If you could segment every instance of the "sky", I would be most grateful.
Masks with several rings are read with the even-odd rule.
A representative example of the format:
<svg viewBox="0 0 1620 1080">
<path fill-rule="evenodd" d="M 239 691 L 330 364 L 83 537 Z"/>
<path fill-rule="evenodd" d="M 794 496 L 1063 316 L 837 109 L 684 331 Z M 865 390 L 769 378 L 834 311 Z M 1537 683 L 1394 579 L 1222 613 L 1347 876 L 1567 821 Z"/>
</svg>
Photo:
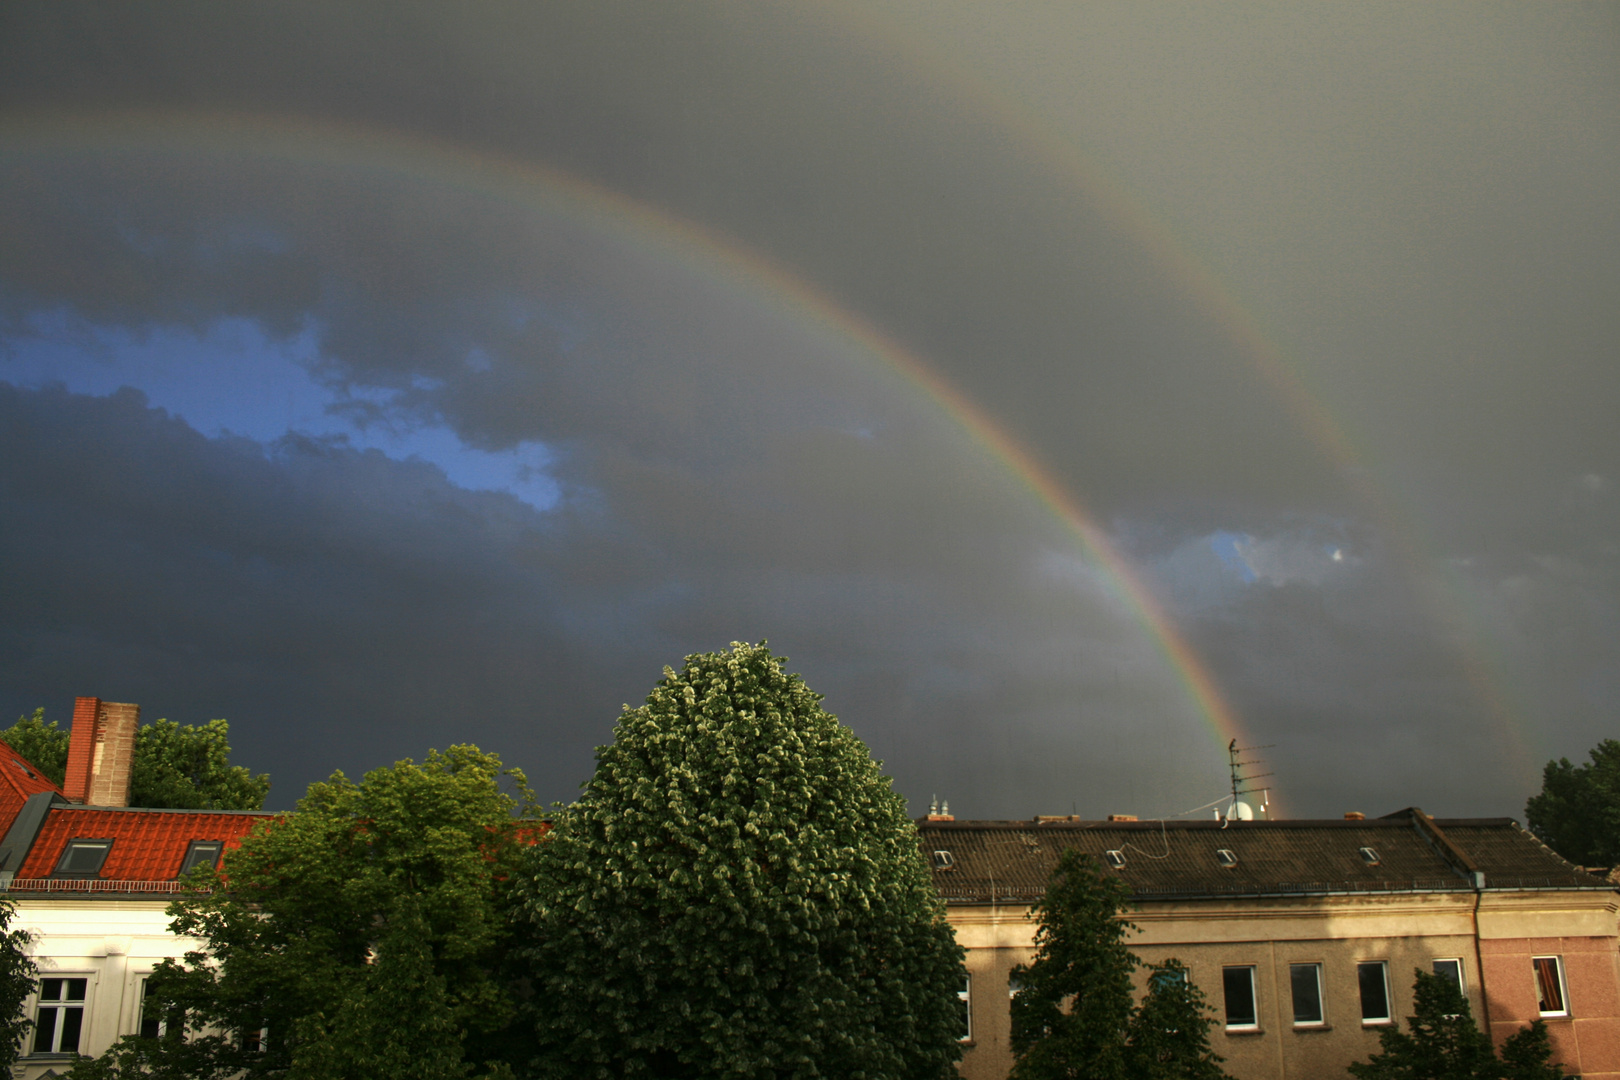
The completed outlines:
<svg viewBox="0 0 1620 1080">
<path fill-rule="evenodd" d="M 1620 212 L 1620 9 L 1608 5 L 1052 4 L 893 0 L 861 5 L 21 2 L 0 8 L 0 713 L 67 718 L 75 694 L 141 703 L 145 718 L 230 719 L 236 761 L 272 775 L 271 807 L 291 807 L 310 782 L 471 741 L 524 770 L 543 801 L 571 800 L 618 717 L 685 655 L 765 640 L 873 750 L 917 814 L 937 796 L 960 818 L 1201 814 L 1228 789 L 1227 745 L 1247 746 L 1276 815 L 1332 818 L 1349 811 L 1520 817 L 1545 765 L 1615 735 L 1620 675 Z"/>
</svg>

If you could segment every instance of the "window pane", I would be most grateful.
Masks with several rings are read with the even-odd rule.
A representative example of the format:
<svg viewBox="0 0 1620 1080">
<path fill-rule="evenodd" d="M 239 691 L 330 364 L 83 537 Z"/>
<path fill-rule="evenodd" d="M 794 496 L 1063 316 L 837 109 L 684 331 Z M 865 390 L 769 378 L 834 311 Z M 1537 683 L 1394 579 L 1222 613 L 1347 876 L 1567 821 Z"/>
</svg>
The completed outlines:
<svg viewBox="0 0 1620 1080">
<path fill-rule="evenodd" d="M 65 984 L 64 999 L 70 1001 L 78 1001 L 82 1002 L 85 998 L 87 980 L 83 978 L 63 980 Z"/>
<path fill-rule="evenodd" d="M 1227 1027 L 1256 1027 L 1257 1021 L 1252 967 L 1229 967 L 1223 969 L 1223 986 L 1226 1022 Z"/>
<path fill-rule="evenodd" d="M 1390 1015 L 1385 962 L 1366 962 L 1358 964 L 1358 972 L 1362 1015 L 1363 1021 L 1389 1021 Z"/>
<path fill-rule="evenodd" d="M 1433 970 L 1435 975 L 1448 980 L 1461 992 L 1465 992 L 1462 977 L 1461 961 L 1457 959 L 1438 959 L 1433 962 Z"/>
<path fill-rule="evenodd" d="M 75 1007 L 61 1009 L 61 1032 L 58 1049 L 62 1053 L 76 1053 L 79 1049 L 79 1039 L 84 1009 Z"/>
<path fill-rule="evenodd" d="M 1538 991 L 1540 1012 L 1544 1014 L 1563 1014 L 1568 1011 L 1565 1003 L 1559 961 L 1557 957 L 1538 957 L 1533 959 Z"/>
<path fill-rule="evenodd" d="M 972 1038 L 971 1017 L 971 976 L 964 976 L 963 988 L 958 994 L 962 1012 L 961 1011 L 962 1021 L 960 1039 L 965 1041 Z"/>
<path fill-rule="evenodd" d="M 1324 1022 L 1320 990 L 1319 964 L 1291 964 L 1291 975 L 1294 1024 L 1316 1024 Z"/>
<path fill-rule="evenodd" d="M 53 1008 L 41 1008 L 38 1012 L 36 1022 L 36 1035 L 33 1052 L 38 1053 L 47 1053 L 52 1052 L 56 1026 L 57 1010 Z"/>
<path fill-rule="evenodd" d="M 63 871 L 78 873 L 93 873 L 99 871 L 108 849 L 107 844 L 94 844 L 72 843 L 69 848 L 61 867 Z"/>
<path fill-rule="evenodd" d="M 52 1002 L 59 1001 L 61 997 L 62 985 L 64 980 L 58 979 L 42 979 L 39 999 L 43 1002 L 48 1001 Z"/>
</svg>

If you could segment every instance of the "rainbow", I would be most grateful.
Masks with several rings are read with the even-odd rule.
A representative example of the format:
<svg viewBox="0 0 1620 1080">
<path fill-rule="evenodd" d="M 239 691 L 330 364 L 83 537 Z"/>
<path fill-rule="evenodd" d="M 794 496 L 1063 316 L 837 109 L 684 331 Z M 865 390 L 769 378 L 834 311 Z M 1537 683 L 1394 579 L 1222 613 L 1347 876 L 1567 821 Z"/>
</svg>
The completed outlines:
<svg viewBox="0 0 1620 1080">
<path fill-rule="evenodd" d="M 721 280 L 765 300 L 883 362 L 929 398 L 947 418 L 993 456 L 1074 537 L 1089 560 L 1103 569 L 1107 592 L 1137 620 L 1180 681 L 1189 700 L 1223 749 L 1230 740 L 1247 741 L 1236 715 L 1212 675 L 1130 564 L 1072 493 L 1022 445 L 916 355 L 800 277 L 758 253 L 653 206 L 547 166 L 393 132 L 306 119 L 210 113 L 136 112 L 111 115 L 40 114 L 0 121 L 0 157 L 18 151 L 72 153 L 213 151 L 347 169 L 369 168 L 478 193 L 499 200 L 570 208 L 610 234 L 631 242 L 661 241 Z"/>
<path fill-rule="evenodd" d="M 1539 765 L 1528 744 L 1526 726 L 1497 672 L 1505 667 L 1471 613 L 1470 590 L 1415 514 L 1402 511 L 1393 499 L 1371 482 L 1368 463 L 1379 458 L 1373 440 L 1354 440 L 1323 404 L 1323 397 L 1288 360 L 1286 351 L 1253 311 L 1170 226 L 1127 187 L 1107 174 L 1091 157 L 1022 102 L 959 64 L 931 55 L 920 46 L 916 35 L 870 6 L 838 4 L 836 19 L 860 25 L 865 40 L 882 42 L 886 63 L 904 67 L 917 81 L 951 93 L 954 107 L 971 109 L 1017 139 L 1023 150 L 1077 188 L 1104 219 L 1142 248 L 1210 323 L 1220 327 L 1264 386 L 1274 395 L 1297 428 L 1324 453 L 1352 494 L 1390 542 L 1391 551 L 1411 581 L 1417 582 L 1426 609 L 1447 635 L 1477 703 L 1502 739 L 1507 758 L 1532 786 L 1539 781 Z M 1384 468 L 1381 475 L 1398 476 L 1401 470 Z"/>
</svg>

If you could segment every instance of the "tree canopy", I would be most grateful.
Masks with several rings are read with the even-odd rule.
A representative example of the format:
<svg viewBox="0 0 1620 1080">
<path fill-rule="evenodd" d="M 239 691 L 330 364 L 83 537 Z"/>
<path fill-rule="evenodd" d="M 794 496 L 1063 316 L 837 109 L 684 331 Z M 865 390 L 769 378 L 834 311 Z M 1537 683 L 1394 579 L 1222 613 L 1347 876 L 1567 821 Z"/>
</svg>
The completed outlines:
<svg viewBox="0 0 1620 1080">
<path fill-rule="evenodd" d="M 1620 741 L 1605 738 L 1589 752 L 1589 762 L 1576 766 L 1566 758 L 1546 763 L 1542 791 L 1528 800 L 1525 813 L 1530 828 L 1546 843 L 1565 858 L 1582 865 L 1611 867 L 1620 864 Z"/>
<path fill-rule="evenodd" d="M 1414 1011 L 1404 1032 L 1398 1024 L 1380 1031 L 1380 1051 L 1366 1062 L 1349 1064 L 1349 1073 L 1358 1080 L 1558 1080 L 1563 1074 L 1559 1066 L 1547 1063 L 1552 1051 L 1544 1022 L 1539 1019 L 1506 1040 L 1499 1060 L 1489 1036 L 1477 1026 L 1465 996 L 1455 982 L 1418 969 L 1414 971 Z"/>
<path fill-rule="evenodd" d="M 820 706 L 820 698 L 763 646 L 734 643 L 728 651 L 688 656 L 680 672 L 668 668 L 641 708 L 625 709 L 580 799 L 560 814 L 546 842 L 533 848 L 522 910 L 529 925 L 525 954 L 544 1010 L 538 1021 L 540 1075 L 551 1077 L 934 1079 L 950 1076 L 960 1054 L 962 959 L 901 801 L 860 739 Z"/>
<path fill-rule="evenodd" d="M 222 871 L 197 870 L 202 890 L 170 905 L 173 932 L 201 940 L 202 948 L 156 968 L 150 1005 L 171 1017 L 167 1038 L 124 1037 L 107 1055 L 75 1066 L 75 1080 L 127 1080 L 139 1076 L 220 1080 L 232 1076 L 294 1080 L 437 1080 L 510 1075 L 510 1063 L 527 1058 L 513 1023 L 518 1011 L 517 980 L 509 965 L 511 871 L 539 827 L 514 815 L 532 808 L 522 774 L 473 746 L 454 746 L 417 764 L 408 760 L 369 772 L 358 785 L 339 773 L 311 786 L 294 813 L 263 825 L 225 858 Z M 501 791 L 503 776 L 516 783 L 520 798 Z"/>
<path fill-rule="evenodd" d="M 24 1038 L 33 1025 L 22 1009 L 35 988 L 36 967 L 28 952 L 31 936 L 26 930 L 10 927 L 17 911 L 14 902 L 8 897 L 0 897 L 0 1069 L 8 1072 L 24 1051 Z"/>
<path fill-rule="evenodd" d="M 1191 981 L 1185 966 L 1173 958 L 1151 970 L 1142 1004 L 1133 1004 L 1132 974 L 1142 965 L 1125 942 L 1135 925 L 1120 915 L 1129 901 L 1129 890 L 1119 878 L 1102 871 L 1089 857 L 1071 848 L 1062 853 L 1044 895 L 1030 914 L 1037 922 L 1034 960 L 1013 970 L 1020 988 L 1012 1000 L 1011 1046 L 1016 1057 L 1010 1080 L 1215 1080 L 1225 1076 L 1208 1044 L 1207 1030 L 1212 1018 L 1202 993 Z"/>
<path fill-rule="evenodd" d="M 138 727 L 131 774 L 130 805 L 150 808 L 260 810 L 271 786 L 268 774 L 253 775 L 244 767 L 230 765 L 229 723 L 219 718 L 200 725 L 181 725 L 164 718 Z M 71 732 L 44 718 L 45 710 L 41 707 L 0 733 L 1 739 L 59 787 L 64 781 Z"/>
</svg>

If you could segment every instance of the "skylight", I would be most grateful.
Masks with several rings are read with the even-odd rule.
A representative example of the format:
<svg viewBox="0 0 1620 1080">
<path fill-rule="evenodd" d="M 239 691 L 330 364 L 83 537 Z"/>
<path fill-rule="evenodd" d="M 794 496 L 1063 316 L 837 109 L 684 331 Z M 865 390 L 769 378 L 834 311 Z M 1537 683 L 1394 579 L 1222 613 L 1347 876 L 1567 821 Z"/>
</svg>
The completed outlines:
<svg viewBox="0 0 1620 1080">
<path fill-rule="evenodd" d="M 1108 850 L 1104 852 L 1104 858 L 1110 867 L 1117 870 L 1122 869 L 1125 865 L 1125 858 L 1121 850 Z"/>
<path fill-rule="evenodd" d="M 950 870 L 954 868 L 954 860 L 951 852 L 947 850 L 935 850 L 933 853 L 933 865 L 935 870 Z"/>
<path fill-rule="evenodd" d="M 1236 867 L 1238 860 L 1234 852 L 1229 849 L 1217 849 L 1216 854 L 1217 859 L 1222 867 L 1227 868 Z"/>
<path fill-rule="evenodd" d="M 1370 847 L 1363 846 L 1359 848 L 1359 853 L 1364 862 L 1370 866 L 1375 866 L 1380 864 L 1381 860 L 1379 855 L 1376 850 Z"/>
</svg>

